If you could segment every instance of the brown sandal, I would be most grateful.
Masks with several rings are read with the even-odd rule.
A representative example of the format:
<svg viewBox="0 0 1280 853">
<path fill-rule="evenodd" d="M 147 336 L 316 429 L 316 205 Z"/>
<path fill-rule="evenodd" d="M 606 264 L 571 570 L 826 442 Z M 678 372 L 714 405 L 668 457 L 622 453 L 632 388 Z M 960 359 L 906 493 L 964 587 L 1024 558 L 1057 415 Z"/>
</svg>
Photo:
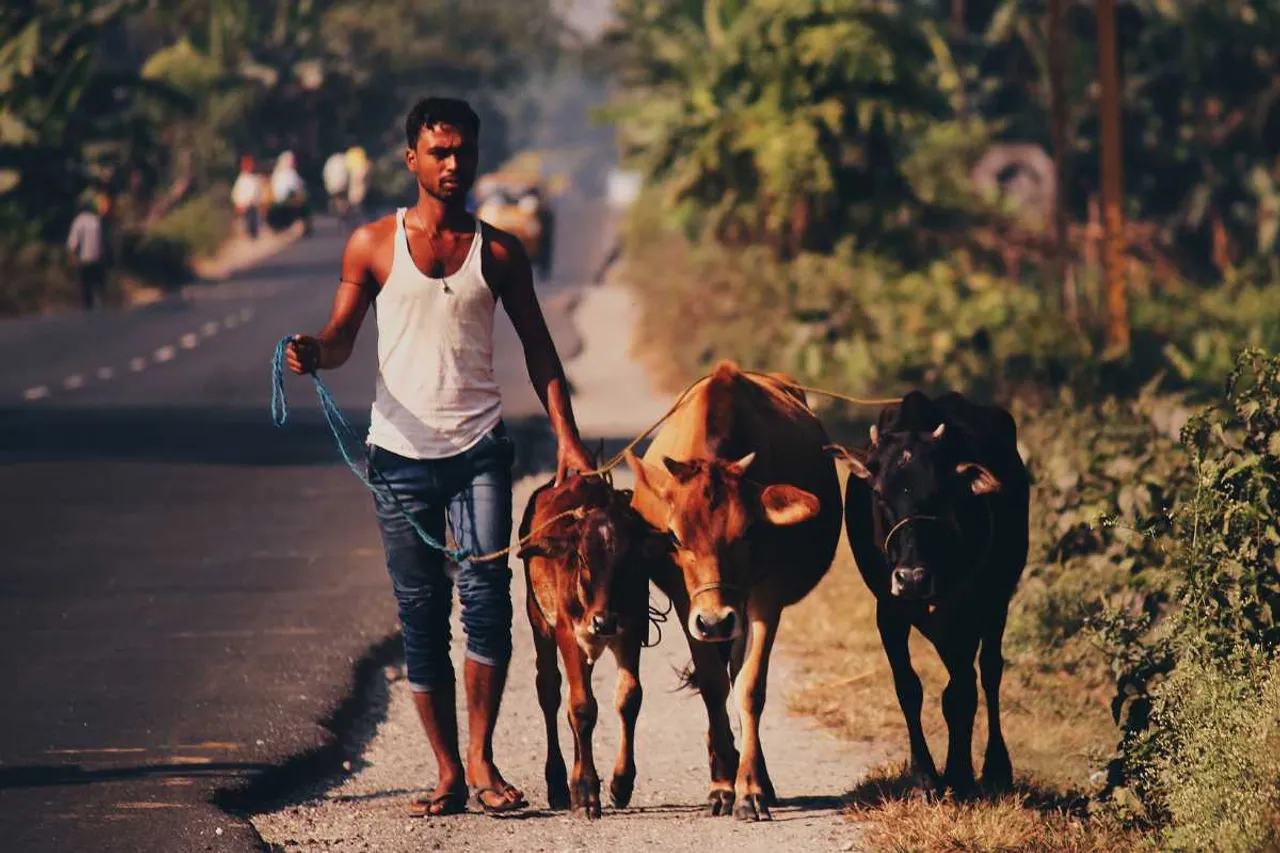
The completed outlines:
<svg viewBox="0 0 1280 853">
<path fill-rule="evenodd" d="M 484 787 L 476 789 L 473 793 L 471 801 L 487 815 L 500 815 L 520 810 L 527 807 L 528 803 L 521 793 L 515 800 L 507 799 L 512 792 L 519 793 L 511 784 L 505 784 L 500 787 Z M 502 798 L 502 803 L 497 805 L 491 804 L 484 799 L 485 795 L 490 795 Z"/>
<path fill-rule="evenodd" d="M 463 788 L 453 788 L 437 794 L 416 797 L 411 800 L 409 807 L 409 814 L 414 817 L 430 817 L 455 815 L 465 813 L 467 804 L 467 790 Z"/>
</svg>

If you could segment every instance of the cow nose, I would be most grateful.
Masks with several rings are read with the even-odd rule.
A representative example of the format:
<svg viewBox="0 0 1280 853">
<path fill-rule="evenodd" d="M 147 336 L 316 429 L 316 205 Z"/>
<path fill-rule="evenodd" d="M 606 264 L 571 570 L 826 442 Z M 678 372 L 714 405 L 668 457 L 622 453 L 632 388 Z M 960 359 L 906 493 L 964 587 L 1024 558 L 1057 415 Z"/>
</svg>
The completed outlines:
<svg viewBox="0 0 1280 853">
<path fill-rule="evenodd" d="M 604 637 L 609 637 L 615 635 L 618 630 L 618 618 L 616 614 L 612 613 L 596 614 L 592 620 L 592 625 L 593 631 L 597 636 Z"/>
<path fill-rule="evenodd" d="M 725 608 L 721 613 L 712 613 L 700 610 L 693 615 L 693 634 L 695 638 L 707 642 L 722 642 L 734 639 L 738 636 L 738 617 L 736 612 L 730 608 Z"/>
<path fill-rule="evenodd" d="M 924 568 L 915 567 L 898 567 L 893 570 L 891 578 L 891 594 L 904 599 L 913 600 L 931 597 L 933 590 L 933 581 Z"/>
</svg>

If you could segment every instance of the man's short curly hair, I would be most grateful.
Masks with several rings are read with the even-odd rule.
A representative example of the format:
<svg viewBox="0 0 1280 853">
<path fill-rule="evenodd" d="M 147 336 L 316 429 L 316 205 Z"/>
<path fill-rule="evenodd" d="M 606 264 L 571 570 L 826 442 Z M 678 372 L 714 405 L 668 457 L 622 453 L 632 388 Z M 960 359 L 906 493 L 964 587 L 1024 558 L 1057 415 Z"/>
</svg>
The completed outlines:
<svg viewBox="0 0 1280 853">
<path fill-rule="evenodd" d="M 460 130 L 473 141 L 478 140 L 480 128 L 480 118 L 465 100 L 440 97 L 427 97 L 418 101 L 411 109 L 407 117 L 405 126 L 407 147 L 414 149 L 424 128 L 429 129 L 441 125 L 449 125 Z"/>
</svg>

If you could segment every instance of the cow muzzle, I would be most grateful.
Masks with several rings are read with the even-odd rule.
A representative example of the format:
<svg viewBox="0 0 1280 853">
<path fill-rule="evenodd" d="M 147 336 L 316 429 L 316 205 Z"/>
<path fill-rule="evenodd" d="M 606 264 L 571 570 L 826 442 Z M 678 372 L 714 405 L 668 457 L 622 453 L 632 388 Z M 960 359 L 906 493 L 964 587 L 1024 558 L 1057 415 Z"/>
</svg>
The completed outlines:
<svg viewBox="0 0 1280 853">
<path fill-rule="evenodd" d="M 893 596 L 906 600 L 918 601 L 930 599 L 936 594 L 934 576 L 924 568 L 914 567 L 896 567 L 891 574 L 890 592 Z"/>
<path fill-rule="evenodd" d="M 693 611 L 689 618 L 689 633 L 694 639 L 704 642 L 728 642 L 740 637 L 742 621 L 738 613 L 734 608 L 725 606 L 718 609 L 700 608 Z"/>
</svg>

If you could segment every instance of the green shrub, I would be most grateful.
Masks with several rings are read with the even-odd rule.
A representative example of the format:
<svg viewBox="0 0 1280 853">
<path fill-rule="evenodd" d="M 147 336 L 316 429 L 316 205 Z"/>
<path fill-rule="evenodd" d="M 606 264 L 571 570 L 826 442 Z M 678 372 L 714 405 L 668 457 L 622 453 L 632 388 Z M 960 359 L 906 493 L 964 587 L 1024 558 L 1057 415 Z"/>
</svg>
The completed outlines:
<svg viewBox="0 0 1280 853">
<path fill-rule="evenodd" d="M 1181 432 L 1195 473 L 1193 487 L 1167 517 L 1173 528 L 1169 561 L 1173 607 L 1142 612 L 1112 612 L 1097 619 L 1097 629 L 1112 649 L 1119 690 L 1114 708 L 1123 731 L 1118 755 L 1111 767 L 1111 785 L 1115 803 L 1164 828 L 1167 845 L 1178 850 L 1258 850 L 1280 843 L 1280 754 L 1280 569 L 1280 358 L 1249 349 L 1240 355 L 1228 380 L 1226 400 L 1193 416 Z"/>
<path fill-rule="evenodd" d="M 1107 399 L 1092 404 L 1065 390 L 1051 406 L 1039 408 L 1019 402 L 1014 405 L 1022 448 L 1033 481 L 1030 549 L 1027 567 L 1009 617 L 1010 648 L 1042 667 L 1064 665 L 1069 657 L 1089 656 L 1101 660 L 1082 633 L 1090 619 L 1109 607 L 1136 614 L 1164 604 L 1168 596 L 1169 511 L 1192 488 L 1192 469 L 1183 452 L 1156 424 L 1177 417 L 1180 401 L 1147 393 L 1134 400 Z"/>
<path fill-rule="evenodd" d="M 231 232 L 233 214 L 225 191 L 220 188 L 187 201 L 159 220 L 149 225 L 143 231 L 123 234 L 121 242 L 121 265 L 127 272 L 145 283 L 168 288 L 187 282 L 192 278 L 191 258 L 214 254 Z"/>
</svg>

